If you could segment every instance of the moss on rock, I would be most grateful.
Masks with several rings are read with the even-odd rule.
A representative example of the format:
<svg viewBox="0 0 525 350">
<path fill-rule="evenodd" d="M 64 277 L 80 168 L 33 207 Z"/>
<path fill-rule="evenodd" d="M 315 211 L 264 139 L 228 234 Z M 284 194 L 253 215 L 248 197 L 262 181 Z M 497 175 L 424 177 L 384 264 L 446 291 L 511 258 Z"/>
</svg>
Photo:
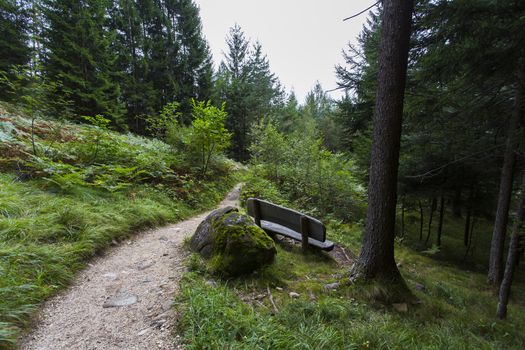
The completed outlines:
<svg viewBox="0 0 525 350">
<path fill-rule="evenodd" d="M 272 239 L 260 228 L 254 224 L 250 217 L 239 213 L 234 207 L 213 212 L 199 225 L 189 245 L 195 250 L 200 252 L 205 258 L 209 258 L 209 265 L 212 271 L 227 276 L 236 276 L 249 273 L 261 267 L 272 263 L 276 253 L 275 245 Z"/>
</svg>

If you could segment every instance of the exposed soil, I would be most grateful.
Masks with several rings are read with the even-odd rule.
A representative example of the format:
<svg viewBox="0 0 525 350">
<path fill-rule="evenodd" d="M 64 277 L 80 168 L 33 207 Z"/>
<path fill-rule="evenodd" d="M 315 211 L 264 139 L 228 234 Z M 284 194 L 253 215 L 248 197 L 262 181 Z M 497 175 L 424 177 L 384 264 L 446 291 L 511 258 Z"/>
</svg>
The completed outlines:
<svg viewBox="0 0 525 350">
<path fill-rule="evenodd" d="M 92 261 L 88 268 L 81 272 L 69 289 L 45 303 L 35 321 L 35 327 L 19 341 L 21 349 L 57 350 L 61 349 L 90 350 L 113 350 L 176 349 L 180 347 L 173 332 L 176 321 L 176 314 L 171 306 L 173 297 L 178 288 L 179 280 L 185 269 L 184 263 L 187 253 L 181 246 L 185 237 L 191 235 L 208 213 L 204 213 L 185 221 L 170 226 L 141 233 L 113 248 L 106 251 L 105 255 Z M 236 205 L 241 190 L 238 184 L 219 206 Z"/>
</svg>

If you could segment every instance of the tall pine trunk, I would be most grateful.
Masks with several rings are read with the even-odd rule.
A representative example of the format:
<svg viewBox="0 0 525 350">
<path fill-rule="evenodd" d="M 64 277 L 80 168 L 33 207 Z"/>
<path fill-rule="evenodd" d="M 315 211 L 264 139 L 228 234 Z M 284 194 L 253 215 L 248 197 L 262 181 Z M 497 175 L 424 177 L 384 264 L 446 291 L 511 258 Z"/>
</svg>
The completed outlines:
<svg viewBox="0 0 525 350">
<path fill-rule="evenodd" d="M 468 246 L 469 242 L 469 235 L 470 231 L 471 219 L 472 209 L 469 207 L 467 210 L 465 222 L 464 233 L 464 245 L 467 246 Z"/>
<path fill-rule="evenodd" d="M 425 244 L 428 244 L 429 243 L 432 227 L 433 215 L 437 207 L 437 204 L 436 199 L 434 196 L 431 200 L 430 212 L 429 219 L 427 235 L 425 242 Z"/>
<path fill-rule="evenodd" d="M 442 232 L 444 217 L 444 212 L 445 200 L 443 195 L 442 194 L 440 201 L 440 208 L 439 219 L 437 237 L 437 246 L 441 246 L 441 242 Z"/>
<path fill-rule="evenodd" d="M 404 237 L 405 231 L 405 199 L 406 198 L 402 197 L 401 210 L 401 229 L 400 236 L 403 237 Z"/>
<path fill-rule="evenodd" d="M 395 263 L 394 254 L 395 221 L 396 211 L 397 185 L 400 143 L 404 95 L 413 4 L 413 0 L 383 0 L 383 7 L 379 63 L 378 86 L 376 98 L 371 156 L 370 177 L 368 189 L 368 205 L 364 239 L 363 245 L 360 256 L 352 271 L 352 278 L 375 279 L 385 281 L 397 281 L 400 287 L 406 290 L 406 286 Z"/>
<path fill-rule="evenodd" d="M 489 261 L 488 283 L 493 286 L 497 286 L 501 283 L 503 264 L 503 251 L 507 228 L 509 207 L 512 193 L 513 174 L 516 161 L 516 151 L 519 145 L 518 131 L 523 114 L 525 87 L 525 63 L 522 63 L 519 74 L 518 87 L 516 91 L 514 108 L 508 128 L 508 133 L 503 165 L 501 173 L 500 183 L 497 208 L 492 237 Z"/>
<path fill-rule="evenodd" d="M 420 242 L 423 238 L 423 234 L 424 218 L 424 214 L 423 207 L 420 199 L 418 202 L 419 207 L 420 219 L 419 236 L 419 238 Z"/>
<path fill-rule="evenodd" d="M 455 190 L 453 199 L 452 200 L 452 211 L 454 216 L 457 217 L 461 217 L 461 187 L 460 187 Z"/>
<path fill-rule="evenodd" d="M 516 220 L 513 226 L 512 234 L 506 264 L 504 275 L 501 284 L 499 292 L 499 300 L 497 308 L 497 314 L 498 318 L 502 319 L 506 318 L 507 312 L 507 308 L 513 276 L 514 270 L 518 260 L 518 248 L 519 234 L 525 215 L 525 170 L 523 174 L 521 189 L 521 196 L 517 211 L 517 215 Z"/>
</svg>

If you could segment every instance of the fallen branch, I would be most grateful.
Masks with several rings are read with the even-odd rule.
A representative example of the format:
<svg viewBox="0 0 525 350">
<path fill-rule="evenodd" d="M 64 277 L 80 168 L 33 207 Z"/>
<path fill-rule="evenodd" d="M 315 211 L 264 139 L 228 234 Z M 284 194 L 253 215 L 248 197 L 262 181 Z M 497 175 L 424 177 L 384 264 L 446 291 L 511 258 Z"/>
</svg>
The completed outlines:
<svg viewBox="0 0 525 350">
<path fill-rule="evenodd" d="M 270 289 L 268 285 L 267 287 L 267 290 L 270 302 L 271 303 L 275 314 L 279 313 L 278 312 L 278 310 L 273 299 L 273 297 Z"/>
<path fill-rule="evenodd" d="M 352 261 L 347 254 L 344 248 L 342 246 L 341 249 L 344 255 L 347 260 L 348 261 Z"/>
</svg>

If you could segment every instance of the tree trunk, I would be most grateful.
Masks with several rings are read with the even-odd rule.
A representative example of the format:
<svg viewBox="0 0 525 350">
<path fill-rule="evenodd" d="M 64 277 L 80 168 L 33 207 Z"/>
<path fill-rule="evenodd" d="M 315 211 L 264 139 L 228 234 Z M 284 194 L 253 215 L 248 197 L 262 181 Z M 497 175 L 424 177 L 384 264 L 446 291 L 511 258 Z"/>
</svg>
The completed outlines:
<svg viewBox="0 0 525 350">
<path fill-rule="evenodd" d="M 512 192 L 513 174 L 516 161 L 516 150 L 519 145 L 519 139 L 518 135 L 520 122 L 523 117 L 523 100 L 525 92 L 525 63 L 522 63 L 518 79 L 518 87 L 516 91 L 514 110 L 509 123 L 507 140 L 505 154 L 501 174 L 499 191 L 497 208 L 493 231 L 489 260 L 488 284 L 495 286 L 500 284 L 502 276 L 502 267 L 503 252 L 508 220 L 508 214 Z"/>
<path fill-rule="evenodd" d="M 466 261 L 469 251 L 471 250 L 473 238 L 474 229 L 476 221 L 475 213 L 471 213 L 472 216 L 470 224 L 470 233 L 466 233 L 468 236 L 468 240 L 467 247 L 464 254 L 463 261 Z"/>
<path fill-rule="evenodd" d="M 464 238 L 464 245 L 467 246 L 468 246 L 469 242 L 469 235 L 470 229 L 471 217 L 472 209 L 469 207 L 467 210 L 466 219 L 465 219 Z"/>
<path fill-rule="evenodd" d="M 398 170 L 404 94 L 406 77 L 411 21 L 413 6 L 413 0 L 383 0 L 383 6 L 379 63 L 378 86 L 376 98 L 371 156 L 370 176 L 368 190 L 368 207 L 363 246 L 359 258 L 351 272 L 352 278 L 372 279 L 396 282 L 403 292 L 408 291 L 396 265 L 394 257 L 394 243 Z"/>
<path fill-rule="evenodd" d="M 404 237 L 405 229 L 405 199 L 403 196 L 401 206 L 401 229 L 400 236 L 403 237 Z"/>
<path fill-rule="evenodd" d="M 437 237 L 437 246 L 441 246 L 441 241 L 443 224 L 444 216 L 444 212 L 445 202 L 444 197 L 442 194 L 440 201 L 440 206 L 439 219 Z"/>
<path fill-rule="evenodd" d="M 428 227 L 427 236 L 425 242 L 425 244 L 428 244 L 430 238 L 432 225 L 434 211 L 435 211 L 437 206 L 436 199 L 434 196 L 431 200 L 431 204 L 430 211 Z"/>
<path fill-rule="evenodd" d="M 421 200 L 418 201 L 420 216 L 420 221 L 419 238 L 420 242 L 423 238 L 423 234 L 424 218 L 424 214 L 423 207 L 421 201 Z"/>
<path fill-rule="evenodd" d="M 514 270 L 518 260 L 518 248 L 519 234 L 525 215 L 525 172 L 524 170 L 521 188 L 521 196 L 517 211 L 516 221 L 514 222 L 505 270 L 499 293 L 499 300 L 497 308 L 497 316 L 501 319 L 506 319 L 507 308 L 513 276 Z"/>
<path fill-rule="evenodd" d="M 452 200 L 452 211 L 454 216 L 459 218 L 460 216 L 461 218 L 461 188 L 457 188 L 455 191 L 454 196 Z"/>
</svg>

